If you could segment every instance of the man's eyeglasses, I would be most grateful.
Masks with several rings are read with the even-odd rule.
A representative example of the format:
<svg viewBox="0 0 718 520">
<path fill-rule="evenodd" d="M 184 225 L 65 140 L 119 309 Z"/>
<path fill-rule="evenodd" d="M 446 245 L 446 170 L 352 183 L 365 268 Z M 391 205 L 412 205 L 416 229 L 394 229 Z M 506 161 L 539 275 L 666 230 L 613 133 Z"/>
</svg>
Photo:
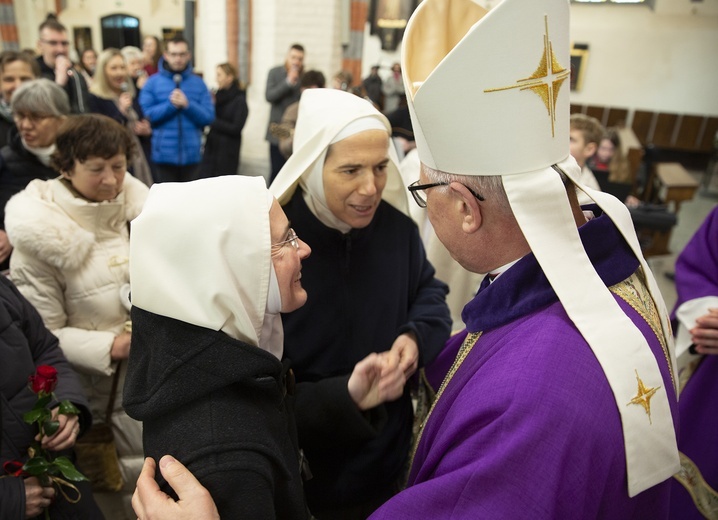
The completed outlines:
<svg viewBox="0 0 718 520">
<path fill-rule="evenodd" d="M 23 120 L 28 120 L 31 124 L 36 125 L 49 118 L 53 117 L 55 116 L 50 115 L 27 114 L 21 113 L 14 113 L 13 116 L 15 123 L 19 125 Z"/>
<path fill-rule="evenodd" d="M 415 201 L 419 207 L 424 208 L 428 207 L 425 195 L 422 191 L 439 186 L 448 186 L 450 182 L 441 182 L 425 184 L 420 184 L 418 180 L 408 186 L 408 189 L 411 193 Z M 480 201 L 484 201 L 485 198 L 468 187 L 464 185 L 472 194 L 475 197 Z"/>
<path fill-rule="evenodd" d="M 41 40 L 43 43 L 52 46 L 60 46 L 65 47 L 69 46 L 70 42 L 66 40 Z"/>
<path fill-rule="evenodd" d="M 285 240 L 271 245 L 272 248 L 278 248 L 286 244 L 291 244 L 294 249 L 297 250 L 299 249 L 299 239 L 297 235 L 293 229 L 289 227 L 288 234 L 288 238 Z"/>
</svg>

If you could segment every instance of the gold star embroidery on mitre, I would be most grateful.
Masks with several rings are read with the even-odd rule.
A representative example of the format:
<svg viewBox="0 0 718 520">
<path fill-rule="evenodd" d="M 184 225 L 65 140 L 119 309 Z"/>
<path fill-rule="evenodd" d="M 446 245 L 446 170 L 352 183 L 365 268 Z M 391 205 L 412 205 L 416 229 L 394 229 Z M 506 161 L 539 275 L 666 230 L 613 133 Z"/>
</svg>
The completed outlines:
<svg viewBox="0 0 718 520">
<path fill-rule="evenodd" d="M 548 30 L 548 16 L 545 16 L 544 50 L 538 67 L 530 77 L 518 80 L 515 85 L 484 90 L 485 93 L 495 92 L 513 89 L 530 90 L 539 96 L 543 101 L 547 109 L 551 121 L 552 137 L 555 136 L 556 102 L 562 84 L 570 75 L 570 71 L 560 65 L 553 51 Z"/>
<path fill-rule="evenodd" d="M 650 400 L 661 387 L 650 388 L 645 386 L 638 374 L 636 369 L 636 377 L 638 385 L 638 392 L 636 396 L 631 399 L 627 406 L 633 404 L 643 406 L 649 418 L 649 421 L 652 425 L 650 404 Z"/>
</svg>

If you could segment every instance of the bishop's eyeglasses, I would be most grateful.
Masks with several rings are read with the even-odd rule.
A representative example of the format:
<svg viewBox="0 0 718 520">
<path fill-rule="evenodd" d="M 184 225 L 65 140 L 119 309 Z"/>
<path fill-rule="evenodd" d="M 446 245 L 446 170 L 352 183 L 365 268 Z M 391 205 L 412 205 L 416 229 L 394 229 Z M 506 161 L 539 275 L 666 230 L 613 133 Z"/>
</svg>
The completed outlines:
<svg viewBox="0 0 718 520">
<path fill-rule="evenodd" d="M 420 184 L 418 180 L 407 186 L 418 206 L 425 209 L 427 205 L 426 197 L 423 191 L 438 186 L 448 186 L 451 182 L 440 182 L 424 184 Z M 469 186 L 464 185 L 472 194 L 475 197 L 480 201 L 484 201 L 485 198 L 468 187 Z"/>
</svg>

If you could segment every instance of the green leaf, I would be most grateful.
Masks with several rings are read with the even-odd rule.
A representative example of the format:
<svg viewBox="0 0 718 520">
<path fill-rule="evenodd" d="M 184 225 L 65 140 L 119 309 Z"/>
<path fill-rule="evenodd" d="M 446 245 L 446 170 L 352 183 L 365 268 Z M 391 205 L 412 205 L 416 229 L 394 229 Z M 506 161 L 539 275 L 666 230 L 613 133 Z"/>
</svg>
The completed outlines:
<svg viewBox="0 0 718 520">
<path fill-rule="evenodd" d="M 44 474 L 48 471 L 50 465 L 44 458 L 40 457 L 33 457 L 26 462 L 23 466 L 23 470 L 24 470 L 31 475 L 38 476 Z"/>
<path fill-rule="evenodd" d="M 47 406 L 52 400 L 52 396 L 50 395 L 45 395 L 40 397 L 39 397 L 34 406 L 33 405 L 33 410 L 40 409 L 45 409 Z"/>
<path fill-rule="evenodd" d="M 88 479 L 81 473 L 77 470 L 73 464 L 67 457 L 61 456 L 54 460 L 53 463 L 61 472 L 66 479 L 73 481 L 87 481 Z"/>
<path fill-rule="evenodd" d="M 49 437 L 55 434 L 60 427 L 59 421 L 53 420 L 45 420 L 43 424 L 43 429 L 45 434 Z"/>
<path fill-rule="evenodd" d="M 79 415 L 80 411 L 74 404 L 67 400 L 64 400 L 60 402 L 59 410 L 59 414 L 70 415 Z"/>
<path fill-rule="evenodd" d="M 24 421 L 29 424 L 32 424 L 36 422 L 42 422 L 47 418 L 51 417 L 51 412 L 44 408 L 40 409 L 34 409 L 30 411 L 25 413 L 23 416 Z"/>
</svg>

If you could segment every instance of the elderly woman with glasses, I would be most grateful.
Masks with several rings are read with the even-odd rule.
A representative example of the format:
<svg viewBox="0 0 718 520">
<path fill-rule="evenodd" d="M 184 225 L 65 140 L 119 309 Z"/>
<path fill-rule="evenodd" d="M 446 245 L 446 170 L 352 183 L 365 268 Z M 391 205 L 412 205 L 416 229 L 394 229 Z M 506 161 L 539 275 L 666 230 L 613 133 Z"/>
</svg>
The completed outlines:
<svg viewBox="0 0 718 520">
<path fill-rule="evenodd" d="M 11 106 L 15 127 L 10 129 L 9 144 L 0 150 L 0 269 L 7 270 L 12 247 L 5 232 L 5 205 L 11 197 L 25 188 L 31 180 L 38 179 L 47 180 L 58 176 L 58 172 L 51 167 L 50 158 L 55 149 L 55 141 L 58 130 L 70 112 L 70 106 L 64 90 L 48 79 L 38 79 L 23 83 L 12 95 Z"/>
<path fill-rule="evenodd" d="M 420 365 L 433 361 L 449 337 L 451 321 L 446 301 L 447 285 L 434 278 L 434 270 L 426 258 L 418 230 L 408 214 L 408 194 L 400 176 L 387 119 L 367 101 L 343 91 L 331 89 L 308 89 L 302 94 L 294 139 L 294 151 L 270 188 L 282 205 L 296 232 L 314 246 L 314 254 L 305 262 L 301 279 L 311 297 L 303 308 L 283 315 L 286 355 L 292 362 L 299 382 L 313 383 L 317 388 L 311 402 L 299 396 L 297 412 L 300 442 L 307 454 L 314 478 L 305 485 L 310 509 L 318 518 L 364 518 L 400 489 L 411 443 L 413 416 L 409 387 L 398 400 L 375 407 L 367 417 L 383 417 L 385 422 L 379 428 L 369 420 L 362 428 L 344 429 L 328 417 L 324 428 L 335 437 L 328 442 L 322 432 L 306 429 L 303 422 L 318 401 L 340 402 L 347 399 L 339 390 L 355 362 L 372 352 L 395 352 L 408 379 Z"/>
<path fill-rule="evenodd" d="M 294 394 L 305 391 L 302 385 L 295 386 L 288 362 L 282 362 L 285 338 L 279 313 L 297 310 L 308 300 L 301 279 L 302 264 L 312 253 L 308 245 L 296 236 L 279 204 L 268 191 L 261 177 L 225 176 L 186 183 L 154 184 L 142 213 L 133 223 L 131 258 L 133 342 L 123 400 L 128 413 L 143 422 L 145 455 L 158 459 L 168 452 L 190 468 L 215 499 L 222 518 L 308 519 L 303 493 L 301 463 L 293 415 Z M 343 421 L 352 425 L 362 420 L 361 407 L 370 408 L 384 398 L 395 398 L 402 393 L 404 378 L 396 357 L 372 354 L 358 364 L 348 384 L 355 411 L 345 414 Z M 333 412 L 316 403 L 316 422 L 320 422 Z M 165 482 L 160 480 L 163 490 L 174 495 Z"/>
</svg>

